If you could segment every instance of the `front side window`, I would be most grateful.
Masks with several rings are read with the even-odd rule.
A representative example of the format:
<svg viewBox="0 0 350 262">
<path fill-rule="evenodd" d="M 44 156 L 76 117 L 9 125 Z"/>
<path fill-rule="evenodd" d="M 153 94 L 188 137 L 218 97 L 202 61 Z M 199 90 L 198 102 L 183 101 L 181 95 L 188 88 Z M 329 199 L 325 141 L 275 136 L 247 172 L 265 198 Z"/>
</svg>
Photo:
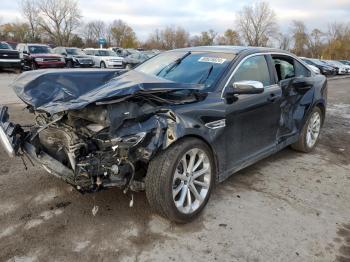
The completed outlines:
<svg viewBox="0 0 350 262">
<path fill-rule="evenodd" d="M 66 48 L 66 50 L 67 54 L 72 55 L 84 55 L 84 54 L 80 49 L 76 48 Z"/>
<path fill-rule="evenodd" d="M 265 57 L 261 55 L 257 55 L 259 56 L 254 56 L 247 59 L 241 64 L 235 73 L 233 77 L 233 81 L 235 82 L 242 81 L 257 81 L 261 82 L 264 86 L 268 86 L 271 85 L 270 76 L 267 63 Z"/>
<path fill-rule="evenodd" d="M 117 56 L 116 53 L 110 50 L 98 50 L 99 56 Z"/>
<path fill-rule="evenodd" d="M 201 84 L 207 87 L 212 86 L 216 80 L 234 58 L 234 54 L 227 53 L 191 51 L 188 52 L 184 51 L 171 51 L 162 53 L 148 60 L 136 68 L 135 70 L 146 74 L 152 75 L 176 82 L 180 83 L 197 84 Z"/>
</svg>

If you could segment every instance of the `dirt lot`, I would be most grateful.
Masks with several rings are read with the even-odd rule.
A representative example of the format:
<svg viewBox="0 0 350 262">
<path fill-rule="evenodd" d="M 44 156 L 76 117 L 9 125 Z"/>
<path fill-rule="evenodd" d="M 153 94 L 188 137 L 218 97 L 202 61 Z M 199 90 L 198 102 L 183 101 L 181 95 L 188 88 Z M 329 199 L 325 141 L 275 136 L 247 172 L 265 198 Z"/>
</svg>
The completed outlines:
<svg viewBox="0 0 350 262">
<path fill-rule="evenodd" d="M 199 219 L 188 225 L 176 225 L 156 216 L 150 212 L 148 204 L 143 193 L 136 194 L 134 208 L 129 208 L 129 199 L 118 190 L 110 190 L 91 195 L 81 195 L 63 182 L 49 175 L 38 167 L 30 167 L 26 172 L 20 159 L 10 160 L 0 148 L 0 261 L 255 261 L 350 261 L 350 79 L 329 81 L 329 108 L 320 143 L 316 150 L 310 154 L 303 154 L 286 149 L 234 175 L 222 184 L 217 185 L 206 209 Z M 0 103 L 11 103 L 10 108 L 14 120 L 24 122 L 31 121 L 27 114 L 22 111 L 22 106 L 14 103 L 16 99 L 6 85 L 15 76 L 0 74 Z M 98 213 L 93 217 L 91 210 L 95 204 L 99 207 Z"/>
</svg>

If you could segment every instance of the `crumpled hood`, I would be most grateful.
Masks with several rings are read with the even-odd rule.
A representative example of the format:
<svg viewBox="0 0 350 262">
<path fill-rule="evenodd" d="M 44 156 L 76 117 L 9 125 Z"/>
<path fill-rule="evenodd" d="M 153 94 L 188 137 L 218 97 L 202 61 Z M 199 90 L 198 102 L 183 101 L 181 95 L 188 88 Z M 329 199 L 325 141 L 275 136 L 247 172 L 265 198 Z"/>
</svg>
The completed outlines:
<svg viewBox="0 0 350 262">
<path fill-rule="evenodd" d="M 27 72 L 20 75 L 11 85 L 19 98 L 27 104 L 33 106 L 35 110 L 40 110 L 52 114 L 64 111 L 84 108 L 88 105 L 96 102 L 138 93 L 147 92 L 167 92 L 172 90 L 191 89 L 201 89 L 203 85 L 182 84 L 160 78 L 155 76 L 149 75 L 133 70 L 126 72 L 122 70 L 111 70 L 92 69 L 88 70 L 39 70 Z"/>
</svg>

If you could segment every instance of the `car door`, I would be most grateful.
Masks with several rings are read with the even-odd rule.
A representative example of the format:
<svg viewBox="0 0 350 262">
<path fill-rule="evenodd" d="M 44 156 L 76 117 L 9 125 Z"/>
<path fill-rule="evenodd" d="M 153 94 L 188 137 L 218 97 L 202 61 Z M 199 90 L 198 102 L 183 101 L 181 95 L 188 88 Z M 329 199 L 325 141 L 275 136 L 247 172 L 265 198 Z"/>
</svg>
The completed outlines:
<svg viewBox="0 0 350 262">
<path fill-rule="evenodd" d="M 226 114 L 226 126 L 225 130 L 226 142 L 226 161 L 228 170 L 233 171 L 247 165 L 256 159 L 265 155 L 274 150 L 276 143 L 276 137 L 278 129 L 280 116 L 281 88 L 273 82 L 271 68 L 270 70 L 265 56 L 261 54 L 248 57 L 241 62 L 234 71 L 231 79 L 225 88 L 225 92 L 229 92 L 229 90 L 235 82 L 247 80 L 258 81 L 264 85 L 264 92 L 260 94 L 245 94 L 235 95 L 231 103 L 227 103 Z"/>
<path fill-rule="evenodd" d="M 282 54 L 272 54 L 271 57 L 278 85 L 281 87 L 282 92 L 280 125 L 277 136 L 279 141 L 280 142 L 284 141 L 297 135 L 302 124 L 303 119 L 307 109 L 312 102 L 313 95 L 312 94 L 313 90 L 306 87 L 306 83 L 310 83 L 312 80 L 312 75 L 309 69 L 308 69 L 301 63 L 291 56 Z M 294 86 L 299 85 L 299 90 Z"/>
</svg>

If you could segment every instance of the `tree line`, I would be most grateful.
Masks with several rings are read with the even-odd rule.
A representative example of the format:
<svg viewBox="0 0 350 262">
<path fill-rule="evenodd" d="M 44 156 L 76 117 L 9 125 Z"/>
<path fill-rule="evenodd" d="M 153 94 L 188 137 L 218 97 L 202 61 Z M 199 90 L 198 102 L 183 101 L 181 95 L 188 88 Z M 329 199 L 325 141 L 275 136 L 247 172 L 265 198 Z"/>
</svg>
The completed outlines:
<svg viewBox="0 0 350 262">
<path fill-rule="evenodd" d="M 126 48 L 132 48 L 141 47 L 149 49 L 159 49 L 163 50 L 202 45 L 241 45 L 275 47 L 290 51 L 300 56 L 329 59 L 350 59 L 350 23 L 329 23 L 325 29 L 314 28 L 310 30 L 303 21 L 295 20 L 290 22 L 289 29 L 284 32 L 280 30 L 275 12 L 267 2 L 258 2 L 244 7 L 236 13 L 236 18 L 233 22 L 234 28 L 229 28 L 221 34 L 212 29 L 193 35 L 184 28 L 177 26 L 167 26 L 161 29 L 158 28 L 151 32 L 146 40 L 140 41 L 132 27 L 124 21 L 117 19 L 109 23 L 99 20 L 84 23 L 81 11 L 76 0 L 21 0 L 20 7 L 23 22 L 6 23 L 0 24 L 0 36 L 1 40 L 17 42 L 31 42 L 48 43 L 54 45 L 85 47 L 98 47 L 98 38 L 105 38 L 108 46 L 116 46 Z"/>
</svg>

